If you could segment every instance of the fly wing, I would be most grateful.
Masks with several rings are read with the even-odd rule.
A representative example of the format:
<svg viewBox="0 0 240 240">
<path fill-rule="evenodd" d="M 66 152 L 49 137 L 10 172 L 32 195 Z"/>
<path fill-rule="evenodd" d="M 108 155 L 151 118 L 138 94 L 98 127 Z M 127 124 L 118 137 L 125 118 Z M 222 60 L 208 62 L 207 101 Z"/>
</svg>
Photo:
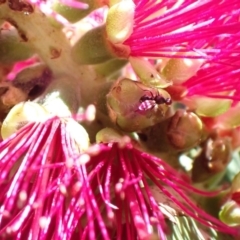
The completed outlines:
<svg viewBox="0 0 240 240">
<path fill-rule="evenodd" d="M 139 106 L 138 105 L 138 110 L 141 111 L 146 111 L 153 108 L 156 104 L 155 100 L 146 100 L 142 102 L 141 102 Z"/>
</svg>

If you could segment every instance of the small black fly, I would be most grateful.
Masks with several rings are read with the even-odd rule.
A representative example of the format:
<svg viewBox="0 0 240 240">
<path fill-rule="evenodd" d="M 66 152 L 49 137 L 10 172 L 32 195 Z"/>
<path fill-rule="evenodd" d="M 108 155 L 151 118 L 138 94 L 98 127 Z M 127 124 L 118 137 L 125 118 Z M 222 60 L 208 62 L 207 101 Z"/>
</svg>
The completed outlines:
<svg viewBox="0 0 240 240">
<path fill-rule="evenodd" d="M 144 95 L 139 99 L 140 105 L 138 107 L 139 110 L 142 111 L 148 111 L 146 110 L 152 109 L 157 105 L 163 104 L 170 105 L 171 105 L 172 101 L 171 98 L 166 98 L 161 95 L 160 95 L 159 91 L 157 95 L 155 95 L 150 91 L 149 91 L 151 95 Z"/>
</svg>

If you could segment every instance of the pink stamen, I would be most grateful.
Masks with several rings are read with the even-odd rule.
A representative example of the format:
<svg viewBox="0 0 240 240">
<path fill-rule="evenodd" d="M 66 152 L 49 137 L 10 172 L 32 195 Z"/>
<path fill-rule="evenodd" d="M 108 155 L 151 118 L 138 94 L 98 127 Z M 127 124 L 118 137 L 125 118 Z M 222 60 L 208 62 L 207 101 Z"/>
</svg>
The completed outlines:
<svg viewBox="0 0 240 240">
<path fill-rule="evenodd" d="M 216 45 L 226 40 L 230 42 L 239 41 L 239 35 L 240 23 L 238 18 L 239 12 L 235 10 L 240 8 L 240 2 L 236 0 L 230 2 L 225 0 L 217 3 L 213 0 L 199 1 L 191 0 L 187 0 L 177 6 L 178 1 L 162 1 L 158 3 L 155 1 L 135 0 L 136 7 L 135 12 L 133 34 L 123 43 L 131 47 L 131 56 L 155 58 L 164 57 L 172 57 L 171 52 L 182 52 L 184 55 L 176 55 L 173 57 L 188 58 L 194 58 L 215 59 L 218 54 L 226 51 L 229 59 L 233 50 L 230 48 L 218 48 Z M 165 9 L 163 13 L 155 14 L 161 9 Z M 197 54 L 190 54 L 192 53 L 199 53 Z"/>
</svg>

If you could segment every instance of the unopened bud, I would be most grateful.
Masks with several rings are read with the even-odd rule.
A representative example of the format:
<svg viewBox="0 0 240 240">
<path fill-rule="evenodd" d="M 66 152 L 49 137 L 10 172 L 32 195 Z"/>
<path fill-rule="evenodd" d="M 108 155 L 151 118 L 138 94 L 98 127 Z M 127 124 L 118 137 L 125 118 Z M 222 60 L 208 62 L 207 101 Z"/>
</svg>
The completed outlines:
<svg viewBox="0 0 240 240">
<path fill-rule="evenodd" d="M 231 188 L 231 192 L 238 192 L 240 189 L 240 173 L 238 173 L 234 178 L 232 182 Z"/>
<path fill-rule="evenodd" d="M 187 80 L 193 76 L 196 75 L 197 72 L 200 68 L 204 61 L 203 59 L 189 59 L 185 58 L 175 59 L 173 58 L 169 60 L 163 69 L 162 72 L 163 77 L 170 81 L 171 81 L 175 84 L 180 84 Z"/>
<path fill-rule="evenodd" d="M 115 83 L 107 96 L 107 103 L 109 111 L 110 116 L 113 122 L 123 130 L 131 132 L 151 126 L 163 120 L 166 116 L 167 111 L 171 102 L 171 98 L 169 94 L 165 91 L 161 89 L 156 89 L 148 87 L 144 85 L 139 82 L 128 79 L 123 79 Z"/>
<path fill-rule="evenodd" d="M 75 141 L 76 142 L 75 146 L 77 150 L 77 151 L 81 152 L 87 150 L 89 146 L 89 138 L 88 134 L 82 125 L 81 125 L 77 122 L 71 118 L 66 118 L 66 131 L 69 131 L 71 135 L 71 136 Z"/>
<path fill-rule="evenodd" d="M 119 132 L 114 129 L 110 128 L 105 128 L 101 130 L 97 133 L 96 138 L 96 142 L 99 143 L 104 143 L 117 142 L 121 142 L 123 137 L 123 135 Z"/>
<path fill-rule="evenodd" d="M 129 59 L 132 67 L 137 75 L 140 79 L 140 81 L 147 85 L 154 87 L 160 88 L 164 88 L 170 86 L 172 83 L 173 82 L 163 79 L 153 65 L 147 60 L 143 58 L 131 57 Z"/>
<path fill-rule="evenodd" d="M 81 0 L 82 7 L 74 7 L 74 3 L 75 4 L 80 2 L 76 1 L 76 0 L 72 1 L 74 2 L 73 6 L 66 5 L 61 3 L 61 1 L 59 1 L 55 0 L 52 5 L 52 8 L 53 10 L 66 18 L 69 22 L 74 23 L 82 19 L 95 9 L 97 8 L 97 5 L 95 0 Z M 82 3 L 87 3 L 88 6 L 86 8 Z M 69 2 L 71 2 L 70 0 Z"/>
<path fill-rule="evenodd" d="M 94 68 L 98 74 L 102 77 L 111 77 L 112 75 L 116 76 L 114 75 L 127 64 L 127 60 L 121 59 L 112 59 L 108 61 L 101 64 L 95 65 Z"/>
<path fill-rule="evenodd" d="M 3 122 L 1 130 L 1 134 L 3 139 L 5 139 L 25 125 L 30 122 L 40 122 L 46 120 L 49 115 L 49 114 L 45 108 L 38 104 L 33 102 L 23 102 L 14 106 L 8 114 L 4 121 Z"/>
<path fill-rule="evenodd" d="M 192 172 L 192 178 L 194 182 L 199 182 L 204 181 L 210 178 L 226 169 L 227 166 L 231 159 L 231 146 L 230 142 L 228 138 L 213 137 L 206 140 L 204 143 L 202 151 L 200 154 L 194 161 Z"/>
<path fill-rule="evenodd" d="M 123 0 L 118 3 L 114 4 L 109 10 L 106 21 L 106 30 L 109 41 L 110 41 L 115 44 L 122 43 L 132 34 L 134 21 L 135 3 L 131 0 Z"/>
<path fill-rule="evenodd" d="M 178 110 L 175 114 L 171 119 L 168 126 L 167 135 L 169 141 L 172 145 L 173 146 L 178 149 L 188 149 L 197 145 L 202 141 L 203 133 L 203 125 L 200 119 L 196 114 Z"/>
<path fill-rule="evenodd" d="M 89 31 L 79 39 L 79 41 L 73 46 L 72 51 L 71 53 L 73 58 L 77 63 L 84 64 L 97 64 L 102 63 L 111 59 L 115 56 L 113 54 L 111 51 L 111 47 L 107 39 L 105 32 L 105 26 L 100 26 Z"/>
<path fill-rule="evenodd" d="M 194 106 L 196 110 L 195 111 L 198 115 L 208 117 L 215 117 L 220 115 L 227 111 L 230 107 L 232 102 L 232 100 L 224 99 L 216 99 L 207 97 L 197 96 L 195 97 L 191 97 L 191 104 L 194 105 Z"/>
<path fill-rule="evenodd" d="M 31 47 L 29 43 L 28 45 L 27 39 L 21 39 L 16 29 L 12 28 L 8 29 L 5 29 L 1 30 L 0 45 L 0 62 L 5 64 L 9 64 L 26 59 L 32 56 L 33 52 L 32 48 Z"/>
<path fill-rule="evenodd" d="M 219 217 L 221 221 L 230 226 L 239 226 L 240 224 L 240 205 L 234 201 L 227 201 L 222 207 L 221 211 L 219 213 Z"/>
</svg>

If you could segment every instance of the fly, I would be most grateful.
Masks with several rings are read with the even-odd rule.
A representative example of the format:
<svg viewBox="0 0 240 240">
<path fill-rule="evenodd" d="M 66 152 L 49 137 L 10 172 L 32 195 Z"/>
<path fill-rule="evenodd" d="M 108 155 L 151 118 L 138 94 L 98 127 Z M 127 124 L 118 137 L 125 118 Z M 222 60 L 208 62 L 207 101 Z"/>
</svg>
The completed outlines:
<svg viewBox="0 0 240 240">
<path fill-rule="evenodd" d="M 172 101 L 170 98 L 165 98 L 161 95 L 159 93 L 156 95 L 154 95 L 150 90 L 151 96 L 147 95 L 143 95 L 139 100 L 140 104 L 138 107 L 138 110 L 142 111 L 146 111 L 152 109 L 157 105 L 165 104 L 167 105 L 171 105 Z"/>
</svg>

